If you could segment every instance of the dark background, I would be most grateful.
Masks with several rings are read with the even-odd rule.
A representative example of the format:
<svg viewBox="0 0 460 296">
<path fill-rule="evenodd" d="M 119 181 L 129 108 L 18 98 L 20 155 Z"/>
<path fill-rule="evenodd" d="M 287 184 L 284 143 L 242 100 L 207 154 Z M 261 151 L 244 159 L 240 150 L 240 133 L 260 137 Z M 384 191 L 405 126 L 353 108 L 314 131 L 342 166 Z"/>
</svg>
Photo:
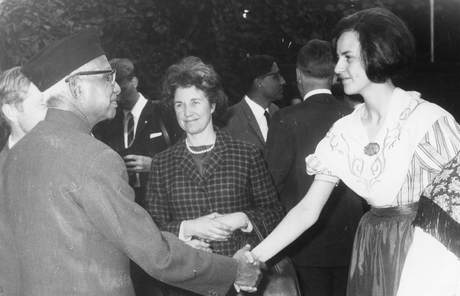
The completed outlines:
<svg viewBox="0 0 460 296">
<path fill-rule="evenodd" d="M 399 83 L 403 88 L 420 91 L 424 98 L 439 104 L 453 114 L 458 119 L 460 115 L 459 97 L 460 93 L 460 0 L 434 0 L 435 26 L 435 63 L 430 62 L 430 0 L 154 0 L 3 0 L 0 4 L 0 69 L 6 69 L 23 63 L 45 45 L 79 30 L 90 27 L 98 29 L 108 57 L 125 57 L 133 59 L 137 65 L 141 91 L 149 98 L 160 99 L 159 87 L 162 75 L 169 65 L 188 55 L 195 55 L 214 66 L 223 79 L 225 88 L 232 104 L 241 98 L 239 62 L 247 55 L 263 53 L 275 56 L 288 83 L 284 101 L 279 104 L 284 105 L 296 95 L 294 64 L 298 49 L 310 39 L 315 38 L 330 40 L 333 27 L 340 18 L 361 9 L 378 6 L 388 8 L 405 20 L 415 37 L 417 45 L 417 62 L 411 74 Z"/>
</svg>

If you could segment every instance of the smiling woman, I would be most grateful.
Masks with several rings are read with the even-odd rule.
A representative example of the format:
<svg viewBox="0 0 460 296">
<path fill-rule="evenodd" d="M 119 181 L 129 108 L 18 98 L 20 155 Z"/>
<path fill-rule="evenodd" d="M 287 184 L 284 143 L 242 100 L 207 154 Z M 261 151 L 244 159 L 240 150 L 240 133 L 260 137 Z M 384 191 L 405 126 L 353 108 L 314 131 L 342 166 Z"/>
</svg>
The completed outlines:
<svg viewBox="0 0 460 296">
<path fill-rule="evenodd" d="M 255 245 L 259 239 L 253 228 L 259 229 L 263 236 L 267 235 L 282 218 L 283 210 L 277 199 L 276 192 L 260 152 L 253 146 L 233 139 L 225 132 L 213 126 L 213 118 L 225 111 L 227 98 L 222 89 L 219 77 L 212 67 L 203 63 L 198 57 L 187 57 L 178 63 L 170 66 L 165 76 L 163 88 L 164 96 L 168 103 L 173 105 L 178 123 L 186 134 L 185 138 L 167 150 L 158 154 L 153 158 L 146 199 L 146 208 L 161 230 L 172 232 L 186 243 L 195 248 L 224 255 L 231 256 L 245 244 Z M 164 294 L 189 295 L 190 292 L 175 290 L 171 286 Z"/>
<path fill-rule="evenodd" d="M 359 105 L 351 114 L 337 121 L 317 146 L 315 152 L 306 158 L 307 173 L 315 176 L 315 180 L 302 201 L 288 213 L 286 217 L 264 241 L 253 250 L 254 256 L 264 261 L 270 258 L 285 247 L 316 222 L 323 207 L 334 187 L 340 180 L 371 204 L 371 210 L 363 216 L 356 232 L 348 280 L 347 295 L 455 295 L 455 289 L 460 281 L 460 264 L 450 241 L 460 244 L 458 232 L 441 230 L 437 225 L 450 213 L 433 215 L 441 209 L 431 210 L 428 202 L 419 202 L 421 194 L 448 161 L 456 155 L 460 148 L 460 136 L 458 125 L 450 114 L 438 106 L 421 99 L 419 93 L 404 91 L 393 84 L 394 78 L 403 73 L 410 65 L 415 53 L 413 37 L 403 21 L 391 12 L 380 7 L 357 12 L 342 19 L 336 26 L 334 41 L 338 57 L 335 71 L 341 80 L 347 95 L 360 94 L 364 99 L 364 104 Z M 447 244 L 435 243 L 425 231 L 434 233 L 443 232 Z M 430 226 L 423 230 L 421 226 L 414 232 L 413 221 L 417 214 L 419 225 Z"/>
</svg>

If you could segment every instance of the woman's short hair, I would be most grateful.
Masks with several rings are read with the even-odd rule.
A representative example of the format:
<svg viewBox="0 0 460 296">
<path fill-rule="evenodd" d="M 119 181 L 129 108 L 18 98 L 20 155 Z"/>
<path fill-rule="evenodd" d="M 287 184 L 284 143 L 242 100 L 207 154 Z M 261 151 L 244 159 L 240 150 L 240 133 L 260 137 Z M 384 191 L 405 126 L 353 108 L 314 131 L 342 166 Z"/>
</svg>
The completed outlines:
<svg viewBox="0 0 460 296">
<path fill-rule="evenodd" d="M 175 92 L 179 87 L 184 88 L 195 86 L 198 89 L 202 90 L 211 104 L 215 104 L 215 110 L 213 114 L 213 119 L 218 121 L 225 112 L 226 111 L 228 99 L 223 89 L 219 75 L 217 74 L 212 65 L 204 63 L 200 58 L 193 56 L 189 56 L 184 58 L 177 63 L 170 66 L 167 70 L 163 79 L 162 88 L 162 98 L 167 105 L 172 106 L 174 99 Z"/>
<path fill-rule="evenodd" d="M 341 34 L 348 31 L 352 31 L 357 32 L 361 48 L 361 54 L 365 70 L 368 77 L 372 82 L 380 83 L 384 82 L 388 79 L 392 79 L 404 74 L 409 69 L 415 58 L 415 44 L 413 36 L 403 21 L 389 10 L 382 8 L 372 8 L 359 11 L 343 18 L 339 21 L 335 28 L 333 42 L 335 48 L 336 43 Z"/>
</svg>

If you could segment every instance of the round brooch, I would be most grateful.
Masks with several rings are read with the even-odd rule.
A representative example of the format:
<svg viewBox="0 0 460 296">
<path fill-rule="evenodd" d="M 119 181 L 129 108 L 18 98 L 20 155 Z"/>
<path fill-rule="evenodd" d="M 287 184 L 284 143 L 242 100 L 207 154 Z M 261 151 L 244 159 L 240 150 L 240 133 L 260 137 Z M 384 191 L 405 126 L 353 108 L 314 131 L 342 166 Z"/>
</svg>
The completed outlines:
<svg viewBox="0 0 460 296">
<path fill-rule="evenodd" d="M 372 143 L 370 143 L 364 147 L 364 153 L 369 156 L 371 156 L 375 155 L 379 152 L 380 148 L 379 144 L 374 142 Z"/>
</svg>

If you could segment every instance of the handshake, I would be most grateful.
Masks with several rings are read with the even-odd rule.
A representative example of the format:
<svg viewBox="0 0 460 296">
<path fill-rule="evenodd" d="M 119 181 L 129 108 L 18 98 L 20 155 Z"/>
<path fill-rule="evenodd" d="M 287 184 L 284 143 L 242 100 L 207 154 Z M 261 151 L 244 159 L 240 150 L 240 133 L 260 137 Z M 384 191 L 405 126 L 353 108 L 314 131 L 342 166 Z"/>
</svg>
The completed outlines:
<svg viewBox="0 0 460 296">
<path fill-rule="evenodd" d="M 246 245 L 235 253 L 233 257 L 237 262 L 238 264 L 236 277 L 234 285 L 237 292 L 244 291 L 249 292 L 253 292 L 257 291 L 257 286 L 262 276 L 261 268 L 264 267 L 264 263 L 257 260 L 254 256 L 250 251 L 251 246 Z"/>
</svg>

